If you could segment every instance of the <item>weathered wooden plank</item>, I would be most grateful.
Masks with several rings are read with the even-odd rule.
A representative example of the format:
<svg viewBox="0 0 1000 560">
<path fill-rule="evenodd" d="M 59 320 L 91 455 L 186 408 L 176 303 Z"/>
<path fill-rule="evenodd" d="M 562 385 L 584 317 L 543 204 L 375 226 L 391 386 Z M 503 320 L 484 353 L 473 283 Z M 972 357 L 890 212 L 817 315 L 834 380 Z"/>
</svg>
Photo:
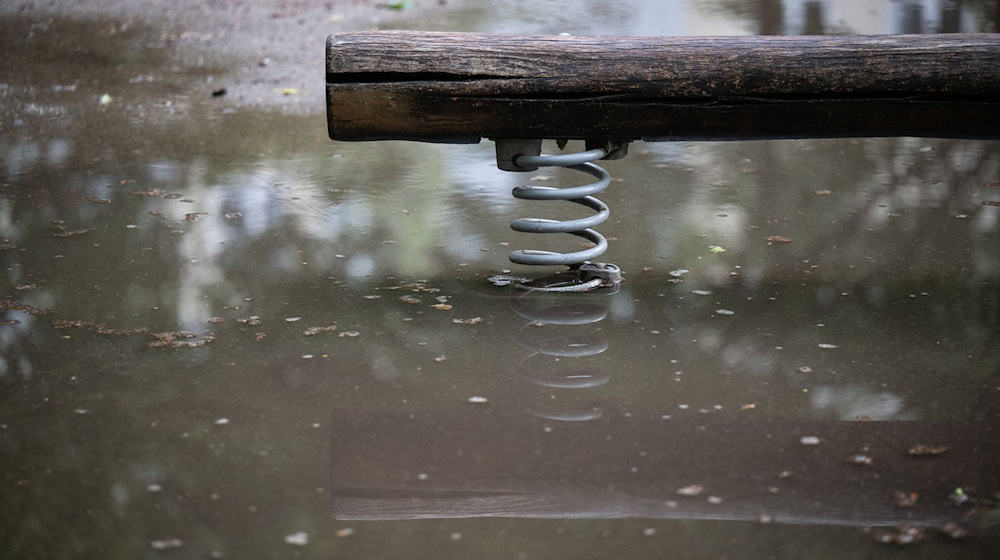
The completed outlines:
<svg viewBox="0 0 1000 560">
<path fill-rule="evenodd" d="M 332 35 L 327 42 L 328 123 L 331 138 L 341 140 L 397 139 L 476 142 L 482 137 L 610 138 L 621 139 L 731 139 L 779 137 L 902 136 L 999 137 L 1000 129 L 1000 36 L 985 34 L 803 37 L 595 37 L 523 36 L 422 32 L 369 32 Z"/>
</svg>

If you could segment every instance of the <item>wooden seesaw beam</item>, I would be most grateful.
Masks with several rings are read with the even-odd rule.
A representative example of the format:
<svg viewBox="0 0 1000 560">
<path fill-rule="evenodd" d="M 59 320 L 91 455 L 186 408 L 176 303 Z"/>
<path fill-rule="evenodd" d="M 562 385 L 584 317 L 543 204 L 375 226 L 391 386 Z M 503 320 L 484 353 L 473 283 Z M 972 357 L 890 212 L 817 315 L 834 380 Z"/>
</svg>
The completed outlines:
<svg viewBox="0 0 1000 560">
<path fill-rule="evenodd" d="M 872 36 L 730 37 L 601 37 L 537 36 L 401 31 L 334 34 L 327 39 L 326 72 L 329 135 L 334 140 L 409 140 L 473 144 L 483 138 L 553 138 L 607 140 L 725 140 L 818 137 L 909 136 L 976 138 L 1000 138 L 1000 34 L 971 34 Z"/>
</svg>

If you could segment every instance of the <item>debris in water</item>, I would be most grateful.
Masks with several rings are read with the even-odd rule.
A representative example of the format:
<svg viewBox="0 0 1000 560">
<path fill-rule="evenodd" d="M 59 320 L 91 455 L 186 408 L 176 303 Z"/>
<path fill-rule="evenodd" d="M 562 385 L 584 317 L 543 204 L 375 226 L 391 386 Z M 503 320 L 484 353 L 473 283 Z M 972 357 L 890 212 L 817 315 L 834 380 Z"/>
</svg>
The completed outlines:
<svg viewBox="0 0 1000 560">
<path fill-rule="evenodd" d="M 466 319 L 452 319 L 452 323 L 456 324 L 460 324 L 473 325 L 478 324 L 482 322 L 482 317 L 473 317 Z"/>
<path fill-rule="evenodd" d="M 255 338 L 258 342 L 262 341 L 266 338 L 266 334 L 262 332 L 257 332 L 259 333 L 255 333 Z"/>
<path fill-rule="evenodd" d="M 230 422 L 228 418 L 223 417 L 215 420 L 214 423 L 216 425 L 226 425 Z"/>
<path fill-rule="evenodd" d="M 165 196 L 166 192 L 158 188 L 154 188 L 154 189 L 134 191 L 128 194 L 132 196 L 157 197 L 157 198 Z"/>
<path fill-rule="evenodd" d="M 905 526 L 895 531 L 880 531 L 876 533 L 875 538 L 876 542 L 887 544 L 906 545 L 921 540 L 924 534 L 923 530 L 915 527 Z"/>
<path fill-rule="evenodd" d="M 186 213 L 184 218 L 186 221 L 193 222 L 197 221 L 201 217 L 209 214 L 205 212 L 192 212 L 190 213 Z"/>
<path fill-rule="evenodd" d="M 655 528 L 645 528 L 643 531 L 643 535 L 646 536 L 651 536 L 655 535 L 657 531 L 656 530 Z"/>
<path fill-rule="evenodd" d="M 949 500 L 955 505 L 959 506 L 965 504 L 969 499 L 968 495 L 964 491 L 962 487 L 958 487 L 948 496 Z"/>
<path fill-rule="evenodd" d="M 832 194 L 830 190 L 816 190 L 818 191 L 814 191 L 814 194 L 818 196 L 824 196 Z"/>
<path fill-rule="evenodd" d="M 677 494 L 685 496 L 696 496 L 700 494 L 704 489 L 702 485 L 689 485 L 677 489 L 676 492 Z"/>
<path fill-rule="evenodd" d="M 720 246 L 716 245 L 711 245 L 708 250 L 712 253 L 721 253 L 726 252 L 726 249 Z"/>
<path fill-rule="evenodd" d="M 335 534 L 337 537 L 342 538 L 350 536 L 354 534 L 354 528 L 343 528 L 336 531 Z"/>
<path fill-rule="evenodd" d="M 791 243 L 792 239 L 787 237 L 781 236 L 769 236 L 765 239 L 770 243 Z"/>
<path fill-rule="evenodd" d="M 734 311 L 726 309 L 718 309 L 714 311 L 716 312 L 715 313 L 719 315 L 734 315 L 735 313 Z"/>
<path fill-rule="evenodd" d="M 74 413 L 81 415 L 87 414 L 89 411 L 86 409 L 82 408 L 78 408 L 74 410 Z"/>
<path fill-rule="evenodd" d="M 869 466 L 874 464 L 873 460 L 870 456 L 862 454 L 857 454 L 849 457 L 849 462 L 856 465 L 863 466 Z"/>
<path fill-rule="evenodd" d="M 668 274 L 673 277 L 678 278 L 679 278 L 690 272 L 689 270 L 685 269 L 676 269 L 668 271 Z"/>
<path fill-rule="evenodd" d="M 297 316 L 293 317 L 286 317 L 285 320 L 287 322 L 296 322 L 300 320 L 302 318 L 300 317 Z"/>
<path fill-rule="evenodd" d="M 817 445 L 820 443 L 820 439 L 815 436 L 804 436 L 800 438 L 800 442 L 802 445 L 811 446 Z"/>
<path fill-rule="evenodd" d="M 709 496 L 707 499 L 708 503 L 715 505 L 721 504 L 724 500 L 720 497 L 714 496 Z"/>
<path fill-rule="evenodd" d="M 741 406 L 741 410 L 749 410 L 757 408 L 755 403 L 748 403 Z"/>
<path fill-rule="evenodd" d="M 170 332 L 149 333 L 155 340 L 147 344 L 147 348 L 170 348 L 174 349 L 191 348 L 200 348 L 215 341 L 215 335 L 210 331 L 203 336 L 200 340 L 190 340 L 198 337 L 195 333 L 188 331 L 176 331 Z"/>
<path fill-rule="evenodd" d="M 98 99 L 99 105 L 104 106 L 109 105 L 112 101 L 112 97 L 108 94 L 106 93 L 101 95 Z"/>
<path fill-rule="evenodd" d="M 35 283 L 31 283 L 29 284 L 25 284 L 15 285 L 15 290 L 20 291 L 33 290 L 38 288 L 38 285 Z"/>
<path fill-rule="evenodd" d="M 18 324 L 20 324 L 20 321 L 15 319 L 10 319 L 12 320 L 8 320 L 0 321 L 0 326 L 10 326 Z"/>
<path fill-rule="evenodd" d="M 983 201 L 981 204 L 984 206 L 999 207 L 1000 207 L 1000 201 Z"/>
<path fill-rule="evenodd" d="M 258 326 L 262 324 L 262 322 L 258 316 L 254 315 L 246 318 L 237 319 L 237 322 L 250 326 Z"/>
<path fill-rule="evenodd" d="M 151 548 L 158 550 L 163 550 L 181 547 L 183 545 L 183 541 L 179 539 L 175 538 L 167 538 L 169 539 L 155 540 L 150 542 Z"/>
<path fill-rule="evenodd" d="M 235 212 L 231 213 L 227 213 L 223 216 L 228 220 L 234 221 L 240 219 L 244 216 L 239 212 Z"/>
<path fill-rule="evenodd" d="M 477 404 L 483 404 L 488 402 L 488 398 L 481 396 L 472 396 L 468 398 L 468 402 L 470 403 Z"/>
<path fill-rule="evenodd" d="M 943 533 L 953 539 L 963 539 L 969 535 L 969 531 L 963 527 L 954 522 L 948 522 L 939 529 Z"/>
<path fill-rule="evenodd" d="M 825 343 L 821 343 L 817 345 L 819 346 L 818 347 L 822 349 L 836 349 L 840 347 L 838 346 L 833 344 Z"/>
<path fill-rule="evenodd" d="M 95 229 L 91 228 L 75 230 L 67 230 L 61 231 L 57 233 L 52 233 L 53 237 L 62 238 L 66 238 L 80 235 L 92 232 Z"/>
<path fill-rule="evenodd" d="M 944 454 L 950 449 L 946 446 L 932 446 L 921 444 L 919 444 L 908 448 L 908 455 L 916 457 L 936 457 Z"/>
<path fill-rule="evenodd" d="M 898 507 L 913 507 L 918 500 L 919 494 L 915 492 L 908 493 L 900 491 L 894 491 L 893 500 L 894 505 Z"/>
<path fill-rule="evenodd" d="M 432 307 L 439 310 L 450 310 L 454 307 L 452 305 L 444 303 L 440 303 L 430 306 Z"/>
<path fill-rule="evenodd" d="M 101 204 L 111 204 L 112 201 L 108 199 L 105 199 L 95 195 L 92 195 L 87 198 L 88 203 L 89 202 Z"/>
<path fill-rule="evenodd" d="M 338 334 L 338 337 L 356 337 L 360 335 L 361 334 L 357 331 L 345 331 Z"/>
<path fill-rule="evenodd" d="M 442 362 L 446 360 L 447 359 L 445 355 L 438 355 L 440 356 L 436 356 L 434 359 L 435 362 Z"/>
<path fill-rule="evenodd" d="M 307 533 L 301 531 L 285 536 L 284 539 L 285 543 L 296 546 L 305 546 L 309 543 L 309 538 Z"/>
<path fill-rule="evenodd" d="M 212 317 L 207 320 L 208 323 L 215 324 L 220 324 L 225 322 L 225 318 L 217 316 L 216 317 Z"/>
<path fill-rule="evenodd" d="M 411 295 L 403 295 L 399 296 L 399 300 L 405 303 L 410 304 L 420 304 L 422 300 L 418 297 Z"/>
<path fill-rule="evenodd" d="M 211 94 L 214 97 L 219 97 L 223 96 L 227 94 L 227 90 L 224 86 L 223 88 L 219 88 L 212 91 Z"/>
<path fill-rule="evenodd" d="M 707 296 L 712 295 L 712 292 L 708 290 L 692 290 L 691 293 L 695 295 L 702 296 Z"/>
<path fill-rule="evenodd" d="M 304 336 L 313 336 L 325 332 L 332 332 L 337 330 L 337 324 L 331 324 L 324 327 L 311 327 L 304 330 L 303 333 Z"/>
<path fill-rule="evenodd" d="M 805 374 L 812 373 L 813 369 L 809 366 L 804 365 L 797 368 L 797 370 L 801 373 Z"/>
</svg>

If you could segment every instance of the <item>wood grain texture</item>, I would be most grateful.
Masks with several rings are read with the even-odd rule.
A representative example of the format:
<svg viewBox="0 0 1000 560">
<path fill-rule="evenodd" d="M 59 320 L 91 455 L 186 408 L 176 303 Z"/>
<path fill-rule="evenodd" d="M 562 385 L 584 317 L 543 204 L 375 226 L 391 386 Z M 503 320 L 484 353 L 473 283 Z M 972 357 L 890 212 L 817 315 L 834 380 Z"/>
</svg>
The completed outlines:
<svg viewBox="0 0 1000 560">
<path fill-rule="evenodd" d="M 477 141 L 481 137 L 535 137 L 657 139 L 915 135 L 928 136 L 997 137 L 1000 124 L 1000 36 L 985 34 L 801 37 L 594 37 L 524 36 L 397 31 L 331 35 L 327 44 L 328 118 L 331 138 L 343 140 L 408 139 L 438 141 Z"/>
</svg>

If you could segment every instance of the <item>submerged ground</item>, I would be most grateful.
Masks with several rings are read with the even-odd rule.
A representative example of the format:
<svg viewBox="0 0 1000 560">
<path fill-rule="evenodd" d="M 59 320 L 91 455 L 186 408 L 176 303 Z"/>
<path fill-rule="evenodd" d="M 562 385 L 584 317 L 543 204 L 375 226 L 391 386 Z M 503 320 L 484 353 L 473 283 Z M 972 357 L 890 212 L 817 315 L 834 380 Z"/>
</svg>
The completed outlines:
<svg viewBox="0 0 1000 560">
<path fill-rule="evenodd" d="M 603 198 L 612 208 L 607 259 L 623 267 L 627 280 L 615 295 L 528 296 L 486 280 L 510 267 L 505 253 L 519 247 L 574 248 L 577 241 L 515 234 L 506 225 L 516 216 L 570 216 L 574 210 L 510 198 L 524 177 L 496 170 L 492 144 L 331 143 L 326 137 L 322 89 L 324 36 L 341 29 L 408 28 L 546 33 L 673 34 L 995 30 L 992 5 L 907 2 L 833 3 L 729 2 L 449 2 L 195 3 L 5 4 L 0 11 L 0 252 L 6 276 L 0 287 L 0 549 L 11 558 L 93 557 L 576 558 L 995 558 L 999 549 L 1000 437 L 1000 142 L 910 138 L 635 144 L 628 159 L 606 163 L 616 180 Z M 529 176 L 539 184 L 573 185 L 576 174 L 542 170 Z"/>
</svg>

